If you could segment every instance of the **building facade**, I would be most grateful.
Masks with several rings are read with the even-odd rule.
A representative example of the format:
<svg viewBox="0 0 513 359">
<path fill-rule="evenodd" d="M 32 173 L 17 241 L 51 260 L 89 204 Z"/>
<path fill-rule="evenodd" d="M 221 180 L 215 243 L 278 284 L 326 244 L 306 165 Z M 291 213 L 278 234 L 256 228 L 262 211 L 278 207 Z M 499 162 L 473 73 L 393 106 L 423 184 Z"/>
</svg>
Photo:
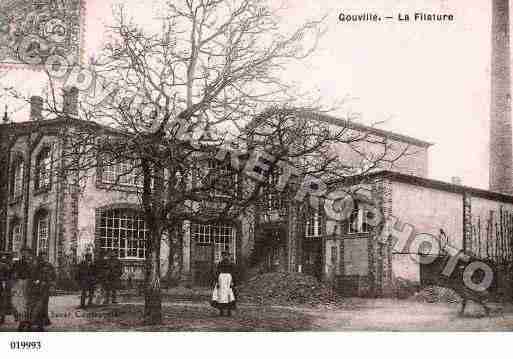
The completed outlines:
<svg viewBox="0 0 513 359">
<path fill-rule="evenodd" d="M 339 231 L 331 231 L 332 235 L 327 237 L 327 244 L 325 272 L 327 276 L 331 274 L 341 290 L 349 295 L 365 295 L 392 296 L 396 295 L 398 280 L 419 284 L 423 281 L 421 253 L 429 253 L 432 249 L 433 253 L 440 254 L 449 248 L 454 253 L 465 253 L 475 259 L 491 264 L 494 271 L 492 291 L 499 296 L 506 297 L 511 294 L 511 264 L 513 260 L 513 196 L 429 179 L 390 171 L 378 171 L 360 180 L 372 194 L 372 205 L 383 216 L 378 225 L 362 225 L 362 220 L 340 225 Z M 417 247 L 428 235 L 443 248 L 436 247 L 424 249 Z M 468 265 L 464 260 L 460 260 L 457 265 Z M 339 253 L 337 262 L 337 255 L 328 253 Z M 355 228 L 360 230 L 356 233 Z"/>
<path fill-rule="evenodd" d="M 104 126 L 76 119 L 76 93 L 67 93 L 65 117 L 52 120 L 40 120 L 41 98 L 32 98 L 31 121 L 11 124 L 7 118 L 0 127 L 2 140 L 1 163 L 2 167 L 1 245 L 3 249 L 16 252 L 24 245 L 31 247 L 37 255 L 44 251 L 64 276 L 87 252 L 96 254 L 103 250 L 110 250 L 117 254 L 124 266 L 124 278 L 142 278 L 148 231 L 140 210 L 140 179 L 131 174 L 123 174 L 123 164 L 99 166 L 89 169 L 85 177 L 59 176 L 59 165 L 64 167 L 66 143 L 77 126 L 90 126 L 100 134 L 110 130 Z M 348 278 L 366 278 L 375 264 L 369 259 L 373 249 L 372 230 L 366 225 L 358 206 L 346 222 L 333 224 L 322 210 L 314 210 L 309 206 L 293 202 L 292 186 L 282 193 L 271 193 L 255 206 L 254 215 L 243 216 L 233 222 L 204 224 L 185 221 L 177 228 L 171 229 L 163 236 L 161 244 L 161 274 L 196 285 L 209 285 L 212 272 L 223 251 L 229 251 L 234 262 L 244 271 L 265 271 L 280 270 L 304 272 L 325 280 L 343 282 Z M 365 153 L 379 153 L 380 147 L 371 143 L 386 140 L 392 157 L 404 154 L 395 162 L 384 161 L 381 169 L 421 179 L 427 176 L 429 143 L 398 134 L 342 121 L 325 115 L 306 114 L 314 121 L 323 121 L 333 126 L 343 126 L 356 133 L 363 133 L 374 137 Z M 361 166 L 363 159 L 342 144 L 334 150 L 351 165 Z M 388 273 L 387 260 L 382 259 L 383 267 L 371 275 L 386 282 Z"/>
<path fill-rule="evenodd" d="M 116 136 L 116 132 L 104 126 L 76 118 L 77 91 L 65 92 L 63 116 L 52 120 L 41 120 L 42 99 L 36 96 L 31 99 L 31 121 L 11 123 L 6 114 L 0 127 L 0 204 L 0 249 L 18 253 L 22 246 L 29 246 L 37 256 L 44 252 L 50 261 L 59 269 L 60 281 L 71 281 L 74 266 L 88 253 L 96 255 L 106 250 L 114 252 L 122 261 L 124 269 L 123 278 L 142 279 L 148 236 L 148 229 L 141 212 L 140 193 L 142 189 L 142 178 L 132 173 L 126 173 L 126 163 L 104 163 L 98 156 L 98 163 L 78 173 L 67 170 L 67 163 L 72 157 L 69 153 L 69 139 L 77 134 L 77 129 L 86 127 L 90 133 Z M 177 228 L 169 229 L 163 236 L 161 243 L 161 273 L 176 280 L 199 285 L 210 285 L 212 273 L 223 251 L 228 251 L 235 263 L 241 266 L 251 249 L 253 224 L 247 216 L 234 221 L 204 224 L 185 221 Z"/>
<path fill-rule="evenodd" d="M 367 250 L 360 246 L 366 240 L 370 246 L 373 241 L 368 241 L 371 231 L 363 219 L 364 211 L 355 204 L 353 213 L 348 214 L 347 219 L 338 222 L 333 220 L 325 213 L 322 201 L 318 208 L 314 209 L 309 204 L 293 202 L 299 184 L 292 183 L 283 193 L 272 193 L 257 206 L 255 222 L 255 246 L 252 256 L 251 262 L 262 270 L 282 270 L 307 273 L 324 280 L 335 282 L 344 280 L 344 276 L 364 277 L 363 272 L 368 271 Z M 376 167 L 367 173 L 385 170 L 423 178 L 428 176 L 428 149 L 433 144 L 399 134 L 350 122 L 325 115 L 305 113 L 308 119 L 321 122 L 335 128 L 343 128 L 349 138 L 357 138 L 364 136 L 364 140 L 356 141 L 358 148 L 354 150 L 355 143 L 339 143 L 334 149 L 341 160 L 349 166 L 365 172 L 365 161 L 375 158 L 384 159 L 375 161 Z M 346 260 L 347 255 L 352 259 Z"/>
</svg>

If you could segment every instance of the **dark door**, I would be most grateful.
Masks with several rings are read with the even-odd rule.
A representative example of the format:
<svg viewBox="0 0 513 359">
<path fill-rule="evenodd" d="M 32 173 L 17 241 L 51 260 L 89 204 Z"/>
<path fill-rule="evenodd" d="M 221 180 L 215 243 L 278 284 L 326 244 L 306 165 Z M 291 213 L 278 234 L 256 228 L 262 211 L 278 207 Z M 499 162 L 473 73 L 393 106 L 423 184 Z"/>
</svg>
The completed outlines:
<svg viewBox="0 0 513 359">
<path fill-rule="evenodd" d="M 284 247 L 283 232 L 280 227 L 271 227 L 263 230 L 261 238 L 258 249 L 262 257 L 261 257 L 265 265 L 265 270 L 269 271 L 273 271 L 284 270 L 286 261 L 285 262 L 284 254 L 283 245 Z"/>
<path fill-rule="evenodd" d="M 213 245 L 209 244 L 204 244 L 198 245 L 195 246 L 193 262 L 194 263 L 193 272 L 193 276 L 194 284 L 198 286 L 209 286 L 212 284 L 214 273 L 213 249 Z"/>
<path fill-rule="evenodd" d="M 321 279 L 322 271 L 322 244 L 321 239 L 305 239 L 303 242 L 303 272 L 314 276 Z"/>
</svg>

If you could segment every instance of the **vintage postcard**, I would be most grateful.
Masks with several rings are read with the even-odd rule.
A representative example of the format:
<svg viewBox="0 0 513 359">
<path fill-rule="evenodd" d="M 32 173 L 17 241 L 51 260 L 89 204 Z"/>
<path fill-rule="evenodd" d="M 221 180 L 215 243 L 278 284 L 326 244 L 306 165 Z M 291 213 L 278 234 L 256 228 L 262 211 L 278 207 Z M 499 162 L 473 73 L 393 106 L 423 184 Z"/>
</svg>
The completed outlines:
<svg viewBox="0 0 513 359">
<path fill-rule="evenodd" d="M 46 332 L 424 332 L 509 332 L 513 330 L 513 147 L 511 100 L 511 7 L 508 0 L 465 1 L 461 0 L 275 0 L 0 0 L 0 331 L 8 332 L 10 352 L 43 350 Z M 29 331 L 35 340 L 16 340 Z"/>
</svg>

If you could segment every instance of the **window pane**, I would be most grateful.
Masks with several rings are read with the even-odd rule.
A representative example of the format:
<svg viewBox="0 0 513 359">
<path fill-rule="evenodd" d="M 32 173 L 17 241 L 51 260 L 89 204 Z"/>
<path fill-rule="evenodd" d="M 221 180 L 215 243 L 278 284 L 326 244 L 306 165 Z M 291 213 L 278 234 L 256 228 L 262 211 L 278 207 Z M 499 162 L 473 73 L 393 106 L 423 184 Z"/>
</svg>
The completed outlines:
<svg viewBox="0 0 513 359">
<path fill-rule="evenodd" d="M 230 252 L 233 257 L 234 253 L 234 242 L 233 227 L 228 225 L 220 224 L 193 224 L 191 227 L 191 234 L 197 244 L 214 244 L 214 253 L 215 261 L 219 261 L 221 258 L 221 254 L 224 250 Z"/>
<path fill-rule="evenodd" d="M 15 162 L 13 165 L 14 172 L 13 176 L 12 191 L 13 197 L 16 198 L 20 197 L 22 194 L 23 188 L 24 168 L 24 164 L 22 160 Z"/>
<path fill-rule="evenodd" d="M 36 188 L 44 188 L 49 187 L 51 180 L 51 154 L 49 149 L 44 149 L 39 155 L 36 161 L 36 171 L 37 169 L 36 178 Z"/>
<path fill-rule="evenodd" d="M 320 237 L 321 235 L 321 217 L 318 211 L 309 214 L 306 221 L 305 226 L 305 237 L 311 239 L 315 239 Z"/>
<path fill-rule="evenodd" d="M 130 258 L 145 259 L 145 251 L 144 251 L 148 230 L 144 222 L 139 215 L 135 211 L 125 210 L 112 210 L 106 211 L 102 214 L 101 223 L 106 223 L 106 230 L 100 232 L 100 240 L 101 248 L 105 250 L 112 250 L 118 254 L 119 258 Z M 139 227 L 137 230 L 136 223 Z"/>
<path fill-rule="evenodd" d="M 37 245 L 36 250 L 36 254 L 38 255 L 43 252 L 48 253 L 49 243 L 49 226 L 48 215 L 45 213 L 38 215 L 36 222 L 36 241 Z"/>
</svg>

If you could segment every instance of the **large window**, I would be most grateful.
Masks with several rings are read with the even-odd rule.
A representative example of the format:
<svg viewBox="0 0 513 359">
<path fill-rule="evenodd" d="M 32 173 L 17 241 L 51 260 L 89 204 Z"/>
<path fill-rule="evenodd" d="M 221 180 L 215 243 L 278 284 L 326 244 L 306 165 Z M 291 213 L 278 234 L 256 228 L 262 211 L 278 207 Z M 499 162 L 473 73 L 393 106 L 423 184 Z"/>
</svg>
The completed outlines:
<svg viewBox="0 0 513 359">
<path fill-rule="evenodd" d="M 36 255 L 39 255 L 40 253 L 44 253 L 48 254 L 49 244 L 49 216 L 47 210 L 40 210 L 35 217 L 35 228 L 34 236 L 35 234 L 36 251 Z"/>
<path fill-rule="evenodd" d="M 18 219 L 14 219 L 11 223 L 10 233 L 9 240 L 7 246 L 7 251 L 16 252 L 17 252 L 21 249 L 22 235 L 22 227 L 20 222 Z"/>
<path fill-rule="evenodd" d="M 44 148 L 39 154 L 36 159 L 36 174 L 35 183 L 36 189 L 45 189 L 50 187 L 51 183 L 51 166 L 52 168 L 51 159 L 51 152 L 49 148 Z"/>
<path fill-rule="evenodd" d="M 99 231 L 100 235 L 100 248 L 103 250 L 109 250 L 113 252 L 121 259 L 144 259 L 146 256 L 147 241 L 149 234 L 144 219 L 140 213 L 134 210 L 124 209 L 114 209 L 105 211 L 101 214 Z"/>
<path fill-rule="evenodd" d="M 234 229 L 232 226 L 224 224 L 193 224 L 191 230 L 192 236 L 196 244 L 203 245 L 214 245 L 214 261 L 220 261 L 222 252 L 225 251 L 230 252 L 233 258 L 234 252 Z"/>
<path fill-rule="evenodd" d="M 308 215 L 305 225 L 305 238 L 311 239 L 315 239 L 320 237 L 322 235 L 321 226 L 321 217 L 319 211 L 314 211 Z"/>
<path fill-rule="evenodd" d="M 24 163 L 22 159 L 18 159 L 13 162 L 12 167 L 12 178 L 11 193 L 13 198 L 16 199 L 22 196 L 23 192 L 24 169 Z"/>
<path fill-rule="evenodd" d="M 143 185 L 140 167 L 135 160 L 128 160 L 114 159 L 109 156 L 105 156 L 103 160 L 102 175 L 102 182 L 105 183 L 119 185 L 141 187 Z"/>
</svg>

